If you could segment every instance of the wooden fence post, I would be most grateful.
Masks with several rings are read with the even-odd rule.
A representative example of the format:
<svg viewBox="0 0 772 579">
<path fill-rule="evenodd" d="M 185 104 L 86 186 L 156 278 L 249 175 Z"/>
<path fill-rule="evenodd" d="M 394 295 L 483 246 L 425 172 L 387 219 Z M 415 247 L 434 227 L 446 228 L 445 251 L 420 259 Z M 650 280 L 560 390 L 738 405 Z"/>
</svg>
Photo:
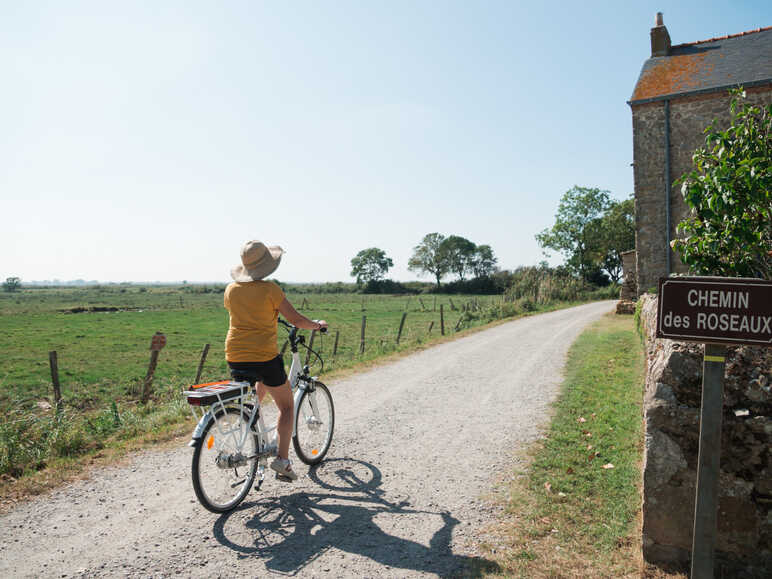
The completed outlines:
<svg viewBox="0 0 772 579">
<path fill-rule="evenodd" d="M 198 384 L 200 379 L 201 375 L 207 356 L 210 346 L 208 342 L 203 348 L 200 359 L 194 384 Z"/>
<path fill-rule="evenodd" d="M 310 360 L 311 354 L 311 350 L 313 347 L 315 337 L 316 333 L 316 330 L 312 330 L 311 335 L 309 341 L 307 353 L 306 355 L 305 366 L 308 366 Z"/>
<path fill-rule="evenodd" d="M 422 309 L 422 311 L 426 311 L 426 307 L 424 303 L 420 297 L 418 299 Z"/>
<path fill-rule="evenodd" d="M 453 302 L 452 298 L 449 298 L 451 309 L 452 311 L 456 311 L 457 309 L 454 303 Z"/>
<path fill-rule="evenodd" d="M 360 354 L 363 354 L 365 350 L 365 336 L 366 320 L 366 316 L 363 316 L 362 319 L 361 329 L 360 346 Z"/>
<path fill-rule="evenodd" d="M 144 381 L 141 401 L 143 404 L 147 402 L 150 396 L 151 388 L 157 364 L 159 352 L 158 350 L 152 350 L 148 370 Z"/>
<path fill-rule="evenodd" d="M 400 323 L 397 338 L 395 343 L 399 344 L 404 324 L 407 314 L 407 312 L 403 312 Z"/>
<path fill-rule="evenodd" d="M 427 335 L 430 335 L 434 324 L 434 321 L 430 321 L 429 327 L 428 328 Z"/>
<path fill-rule="evenodd" d="M 443 304 L 440 304 L 440 319 L 441 335 L 445 336 L 444 335 L 444 313 Z"/>
<path fill-rule="evenodd" d="M 407 312 L 412 296 L 409 296 L 405 305 L 404 311 Z"/>
<path fill-rule="evenodd" d="M 463 319 L 463 316 L 464 315 L 460 316 L 455 326 L 454 331 L 456 332 L 458 331 Z"/>
<path fill-rule="evenodd" d="M 339 336 L 339 332 L 337 329 L 336 331 L 333 350 L 332 356 L 334 360 L 337 353 L 338 344 Z"/>
<path fill-rule="evenodd" d="M 55 406 L 57 414 L 61 413 L 63 406 L 58 371 L 57 351 L 49 351 L 49 360 L 52 380 L 54 393 Z"/>
<path fill-rule="evenodd" d="M 149 400 L 154 374 L 156 369 L 159 353 L 166 343 L 166 337 L 160 332 L 156 332 L 151 341 L 151 357 L 144 383 L 141 400 L 144 404 Z"/>
</svg>

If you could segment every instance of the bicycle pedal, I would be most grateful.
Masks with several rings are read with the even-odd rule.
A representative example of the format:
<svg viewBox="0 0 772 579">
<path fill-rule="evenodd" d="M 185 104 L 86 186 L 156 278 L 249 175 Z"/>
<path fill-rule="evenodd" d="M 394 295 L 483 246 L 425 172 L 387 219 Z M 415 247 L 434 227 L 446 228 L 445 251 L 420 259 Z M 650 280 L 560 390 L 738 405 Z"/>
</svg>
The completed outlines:
<svg viewBox="0 0 772 579">
<path fill-rule="evenodd" d="M 290 483 L 294 482 L 294 479 L 278 473 L 275 474 L 277 480 L 284 482 L 290 482 Z"/>
</svg>

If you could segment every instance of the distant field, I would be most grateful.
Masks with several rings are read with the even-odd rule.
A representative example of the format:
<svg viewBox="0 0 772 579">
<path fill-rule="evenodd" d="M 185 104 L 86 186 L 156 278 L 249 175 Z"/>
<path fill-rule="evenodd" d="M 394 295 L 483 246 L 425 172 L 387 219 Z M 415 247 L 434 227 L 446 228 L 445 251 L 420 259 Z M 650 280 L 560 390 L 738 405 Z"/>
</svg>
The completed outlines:
<svg viewBox="0 0 772 579">
<path fill-rule="evenodd" d="M 147 371 L 150 338 L 157 330 L 167 335 L 167 345 L 160 355 L 154 386 L 158 394 L 176 392 L 194 379 L 202 347 L 207 343 L 212 345 L 201 380 L 213 380 L 228 376 L 222 347 L 228 324 L 227 310 L 223 309 L 221 287 L 184 286 L 172 287 L 105 286 L 93 288 L 40 288 L 0 294 L 0 411 L 12 403 L 32 406 L 39 400 L 52 398 L 48 351 L 57 350 L 65 406 L 93 409 L 111 401 L 135 397 Z M 332 331 L 320 343 L 327 368 L 347 366 L 394 351 L 397 333 L 403 312 L 408 313 L 398 349 L 409 349 L 440 334 L 440 304 L 444 308 L 446 333 L 452 333 L 461 315 L 463 306 L 492 307 L 501 296 L 364 296 L 357 294 L 289 294 L 289 300 L 309 318 L 326 318 Z M 362 316 L 367 316 L 365 355 L 358 354 Z M 488 322 L 470 312 L 459 329 Z M 337 354 L 333 361 L 332 350 L 336 330 L 340 333 Z M 115 308 L 119 311 L 88 311 L 100 308 Z M 314 347 L 320 346 L 319 336 Z"/>
</svg>

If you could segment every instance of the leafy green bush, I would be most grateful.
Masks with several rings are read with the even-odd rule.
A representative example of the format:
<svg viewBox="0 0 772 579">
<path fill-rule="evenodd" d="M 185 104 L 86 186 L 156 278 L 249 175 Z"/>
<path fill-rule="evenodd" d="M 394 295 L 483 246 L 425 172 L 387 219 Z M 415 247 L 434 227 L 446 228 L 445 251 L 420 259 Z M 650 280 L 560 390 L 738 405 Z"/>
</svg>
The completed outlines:
<svg viewBox="0 0 772 579">
<path fill-rule="evenodd" d="M 417 293 L 400 283 L 389 279 L 384 279 L 380 280 L 371 280 L 367 282 L 361 290 L 361 293 L 368 294 L 400 294 Z"/>
<path fill-rule="evenodd" d="M 555 301 L 577 301 L 582 293 L 595 289 L 579 277 L 574 275 L 566 267 L 551 268 L 544 262 L 538 266 L 525 266 L 518 268 L 512 272 L 509 286 L 505 293 L 505 298 L 511 300 L 527 298 L 536 303 L 547 303 Z"/>
<path fill-rule="evenodd" d="M 442 285 L 439 291 L 445 294 L 487 295 L 502 293 L 502 288 L 498 287 L 493 276 L 476 277 L 469 280 L 459 280 Z M 435 285 L 434 291 L 438 291 Z"/>
<path fill-rule="evenodd" d="M 772 278 L 772 105 L 754 106 L 745 101 L 745 93 L 739 90 L 732 92 L 731 107 L 732 124 L 723 132 L 713 123 L 706 130 L 705 146 L 697 150 L 693 157 L 694 169 L 679 179 L 685 201 L 692 210 L 691 215 L 679 223 L 678 232 L 684 236 L 670 243 L 679 253 L 682 261 L 698 274 L 711 275 Z"/>
</svg>

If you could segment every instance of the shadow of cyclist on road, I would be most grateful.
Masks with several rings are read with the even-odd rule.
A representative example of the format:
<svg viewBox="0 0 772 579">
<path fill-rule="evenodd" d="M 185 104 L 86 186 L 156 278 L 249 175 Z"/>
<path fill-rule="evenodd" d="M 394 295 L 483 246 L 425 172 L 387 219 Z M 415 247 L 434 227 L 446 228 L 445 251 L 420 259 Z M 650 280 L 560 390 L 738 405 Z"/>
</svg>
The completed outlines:
<svg viewBox="0 0 772 579">
<path fill-rule="evenodd" d="M 352 559 L 343 553 L 366 557 L 395 570 L 403 569 L 437 574 L 443 576 L 461 574 L 472 576 L 482 570 L 496 570 L 495 564 L 489 561 L 454 554 L 451 549 L 452 530 L 460 522 L 446 511 L 435 512 L 410 508 L 409 501 L 392 502 L 386 499 L 381 484 L 381 472 L 372 464 L 350 459 L 333 459 L 309 470 L 309 477 L 326 492 L 297 492 L 286 496 L 268 497 L 244 504 L 236 513 L 254 512 L 254 518 L 247 517 L 244 526 L 251 532 L 246 535 L 251 543 L 236 539 L 236 535 L 244 536 L 243 528 L 240 532 L 231 531 L 228 522 L 233 513 L 222 515 L 215 524 L 214 535 L 221 543 L 238 552 L 243 557 L 256 556 L 264 560 L 267 569 L 284 574 L 295 574 L 330 548 L 340 551 L 340 558 L 334 564 L 340 572 L 356 573 Z M 410 533 L 416 516 L 430 519 L 426 524 L 439 526 L 431 537 L 428 547 L 403 535 Z"/>
</svg>

